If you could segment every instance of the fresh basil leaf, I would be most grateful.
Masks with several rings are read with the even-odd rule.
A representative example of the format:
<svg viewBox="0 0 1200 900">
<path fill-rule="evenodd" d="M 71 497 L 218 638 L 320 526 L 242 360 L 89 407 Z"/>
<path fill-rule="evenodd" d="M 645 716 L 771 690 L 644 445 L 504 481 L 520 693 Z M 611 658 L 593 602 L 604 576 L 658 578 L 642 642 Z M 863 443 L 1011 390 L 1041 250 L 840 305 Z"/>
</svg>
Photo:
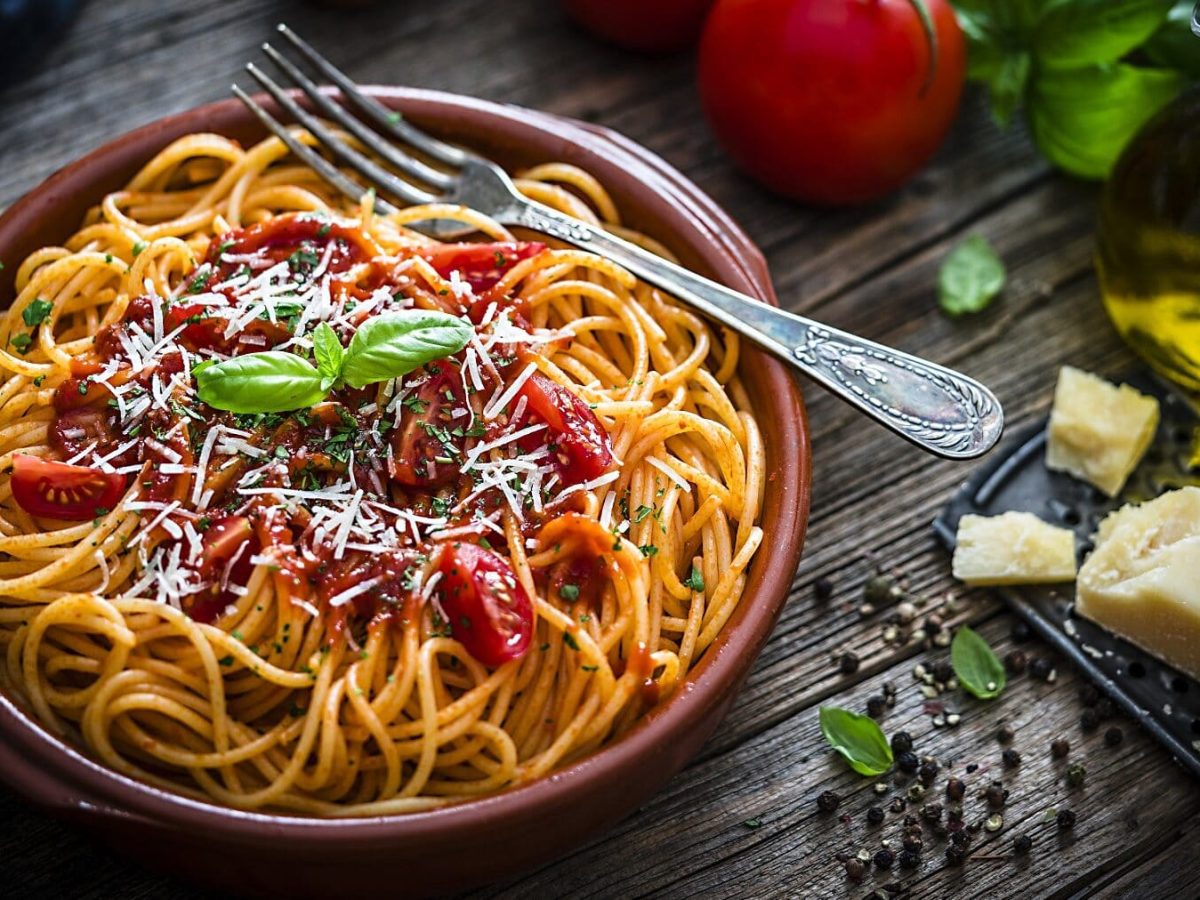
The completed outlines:
<svg viewBox="0 0 1200 900">
<path fill-rule="evenodd" d="M 985 640 L 969 627 L 964 626 L 959 628 L 951 644 L 951 664 L 959 683 L 970 693 L 980 699 L 993 699 L 1002 692 L 1006 684 L 1005 668 Z"/>
<path fill-rule="evenodd" d="M 193 369 L 199 399 L 214 408 L 244 414 L 283 412 L 312 406 L 324 399 L 327 391 L 321 387 L 321 375 L 309 362 L 294 354 L 282 351 L 267 351 L 242 355 L 213 365 L 198 366 Z"/>
<path fill-rule="evenodd" d="M 1069 69 L 1041 69 L 1029 92 L 1027 110 L 1031 131 L 1040 151 L 1056 166 L 1081 177 L 1099 179 L 1106 177 L 1122 149 L 1143 123 L 1179 92 L 1184 81 L 1178 72 L 1117 63 Z"/>
<path fill-rule="evenodd" d="M 28 327 L 33 328 L 41 324 L 49 315 L 53 308 L 53 304 L 41 298 L 34 298 L 25 308 L 22 313 L 23 320 Z"/>
<path fill-rule="evenodd" d="M 938 277 L 939 305 L 948 314 L 954 316 L 982 311 L 1002 289 L 1006 281 L 1005 266 L 985 239 L 977 235 L 972 235 L 955 247 L 941 264 Z"/>
<path fill-rule="evenodd" d="M 1147 59 L 1156 65 L 1178 70 L 1193 78 L 1200 78 L 1200 39 L 1190 31 L 1194 0 L 1180 0 L 1171 9 L 1165 21 L 1141 48 Z"/>
<path fill-rule="evenodd" d="M 353 388 L 402 376 L 425 364 L 457 352 L 465 346 L 473 334 L 472 326 L 460 319 L 441 312 L 418 310 L 407 310 L 369 318 L 359 326 L 346 351 L 342 369 L 342 379 Z"/>
<path fill-rule="evenodd" d="M 998 68 L 988 81 L 990 97 L 990 110 L 993 120 L 1002 127 L 1008 127 L 1016 108 L 1022 104 L 1031 69 L 1031 56 L 1026 53 L 1014 53 L 1006 55 Z"/>
<path fill-rule="evenodd" d="M 820 726 L 822 734 L 831 747 L 844 757 L 852 768 L 860 774 L 870 776 L 882 774 L 892 766 L 893 754 L 890 746 L 878 724 L 869 717 L 837 707 L 821 707 L 819 711 Z"/>
<path fill-rule="evenodd" d="M 1173 0 L 1051 0 L 1042 11 L 1035 30 L 1035 48 L 1040 64 L 1053 67 L 1073 67 L 1117 61 L 1147 40 L 1161 26 L 1169 11 Z"/>
<path fill-rule="evenodd" d="M 322 321 L 312 333 L 314 356 L 321 379 L 322 390 L 328 391 L 339 380 L 345 352 L 336 333 L 328 323 Z"/>
</svg>

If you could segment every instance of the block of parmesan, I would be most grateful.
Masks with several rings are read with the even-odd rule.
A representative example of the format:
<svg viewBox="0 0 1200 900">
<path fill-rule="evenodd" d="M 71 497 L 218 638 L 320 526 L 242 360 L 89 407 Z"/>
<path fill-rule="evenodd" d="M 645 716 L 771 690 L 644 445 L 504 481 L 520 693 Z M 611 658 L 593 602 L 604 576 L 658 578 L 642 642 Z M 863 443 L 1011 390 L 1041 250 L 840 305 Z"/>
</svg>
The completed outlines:
<svg viewBox="0 0 1200 900">
<path fill-rule="evenodd" d="M 1068 582 L 1076 577 L 1076 560 L 1074 534 L 1069 530 L 1050 525 L 1032 514 L 1024 512 L 1009 512 L 993 517 L 966 515 L 959 520 L 953 563 L 953 575 L 969 585 L 1038 584 Z"/>
<path fill-rule="evenodd" d="M 1095 550 L 1082 565 L 1077 583 L 1076 612 L 1181 670 L 1200 679 L 1200 488 L 1190 487 L 1172 491 L 1142 505 L 1127 505 L 1104 519 L 1097 533 Z"/>
<path fill-rule="evenodd" d="M 1116 496 L 1149 447 L 1159 423 L 1159 405 L 1156 399 L 1142 394 L 1128 385 L 1116 386 L 1089 373 L 1070 367 L 1063 367 L 1060 372 L 1051 413 L 1046 458 L 1048 469 L 1066 472 L 1092 484 L 1110 496 Z"/>
</svg>

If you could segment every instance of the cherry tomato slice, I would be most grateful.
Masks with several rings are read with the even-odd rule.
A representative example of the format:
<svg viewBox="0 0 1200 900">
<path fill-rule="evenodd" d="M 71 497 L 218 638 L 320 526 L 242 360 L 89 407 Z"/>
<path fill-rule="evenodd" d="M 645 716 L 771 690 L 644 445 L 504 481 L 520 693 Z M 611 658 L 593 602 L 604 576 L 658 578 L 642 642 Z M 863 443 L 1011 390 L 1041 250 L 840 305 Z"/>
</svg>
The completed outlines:
<svg viewBox="0 0 1200 900">
<path fill-rule="evenodd" d="M 249 519 L 243 516 L 229 515 L 212 524 L 203 534 L 199 571 L 202 576 L 210 578 L 222 575 L 224 567 L 253 536 L 253 530 Z M 246 551 L 242 551 L 242 555 L 246 555 Z"/>
<path fill-rule="evenodd" d="M 417 388 L 415 393 L 402 402 L 400 419 L 391 434 L 392 457 L 389 472 L 392 479 L 403 485 L 415 487 L 427 487 L 446 483 L 458 476 L 458 456 L 450 452 L 443 439 L 448 438 L 461 451 L 461 439 L 455 440 L 447 430 L 454 427 L 453 410 L 466 407 L 458 366 L 443 359 L 435 365 L 440 370 Z"/>
<path fill-rule="evenodd" d="M 107 473 L 95 468 L 72 465 L 25 454 L 16 454 L 13 458 L 12 493 L 18 504 L 31 515 L 73 521 L 91 520 L 112 510 L 123 495 L 126 484 L 125 476 L 113 473 Z"/>
<path fill-rule="evenodd" d="M 203 533 L 201 555 L 197 569 L 202 578 L 214 583 L 206 592 L 191 597 L 186 609 L 192 620 L 204 623 L 211 623 L 231 604 L 238 599 L 233 586 L 244 587 L 249 580 L 254 566 L 251 560 L 257 553 L 260 546 L 249 519 L 242 516 L 229 515 L 217 520 Z M 226 579 L 225 570 L 230 560 L 234 560 Z"/>
<path fill-rule="evenodd" d="M 439 568 L 443 576 L 440 585 L 442 611 L 446 614 L 452 634 L 476 660 L 489 667 L 496 667 L 522 656 L 531 644 L 534 623 L 532 603 L 507 560 L 493 552 L 471 544 L 458 543 L 445 549 Z"/>
<path fill-rule="evenodd" d="M 519 394 L 527 399 L 528 411 L 548 425 L 556 453 L 560 476 L 564 484 L 570 485 L 593 479 L 609 470 L 614 460 L 610 437 L 588 405 L 567 388 L 538 373 L 534 373 L 522 386 Z M 537 435 L 539 442 L 544 436 Z"/>
<path fill-rule="evenodd" d="M 495 242 L 491 243 L 456 243 L 442 244 L 432 249 L 422 250 L 421 255 L 444 277 L 448 278 L 452 272 L 458 271 L 476 294 L 481 294 L 495 285 L 516 263 L 536 255 L 544 250 L 546 245 L 539 242 Z"/>
</svg>

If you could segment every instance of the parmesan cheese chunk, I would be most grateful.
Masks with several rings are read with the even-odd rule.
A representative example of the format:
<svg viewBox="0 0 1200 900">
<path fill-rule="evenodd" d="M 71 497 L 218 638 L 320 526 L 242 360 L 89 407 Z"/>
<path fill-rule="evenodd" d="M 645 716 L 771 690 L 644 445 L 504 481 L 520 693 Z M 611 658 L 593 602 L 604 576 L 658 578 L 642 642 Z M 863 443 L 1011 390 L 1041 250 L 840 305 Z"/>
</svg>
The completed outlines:
<svg viewBox="0 0 1200 900">
<path fill-rule="evenodd" d="M 952 572 L 956 578 L 971 585 L 1039 584 L 1072 581 L 1076 576 L 1076 562 L 1074 536 L 1071 531 L 1050 525 L 1032 514 L 1023 512 L 1010 512 L 994 517 L 966 515 L 959 520 Z"/>
<path fill-rule="evenodd" d="M 1155 398 L 1146 396 L 1127 385 L 1115 386 L 1089 373 L 1070 367 L 1063 367 L 1060 372 L 1051 413 L 1046 459 L 1047 468 L 1068 473 L 1092 484 L 1110 496 L 1116 496 L 1149 447 L 1159 422 L 1159 404 Z"/>
<path fill-rule="evenodd" d="M 1080 569 L 1075 612 L 1182 670 L 1200 679 L 1200 488 L 1189 487 L 1173 491 L 1140 505 L 1126 505 L 1104 519 L 1096 536 L 1096 548 Z"/>
</svg>

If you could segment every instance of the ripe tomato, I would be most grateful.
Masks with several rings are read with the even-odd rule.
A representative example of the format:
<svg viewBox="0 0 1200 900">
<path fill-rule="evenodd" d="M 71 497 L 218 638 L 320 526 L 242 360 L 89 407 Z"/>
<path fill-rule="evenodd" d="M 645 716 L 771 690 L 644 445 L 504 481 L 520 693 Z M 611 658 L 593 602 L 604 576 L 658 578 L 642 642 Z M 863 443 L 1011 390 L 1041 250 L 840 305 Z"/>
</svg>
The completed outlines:
<svg viewBox="0 0 1200 900">
<path fill-rule="evenodd" d="M 449 360 L 441 360 L 435 366 L 438 370 L 401 404 L 400 415 L 390 437 L 392 453 L 389 469 L 389 477 L 403 485 L 414 487 L 427 487 L 443 484 L 455 478 L 459 470 L 457 457 L 445 444 L 454 440 L 450 432 L 456 422 L 451 418 L 453 409 L 466 407 L 458 366 Z M 459 421 L 465 425 L 465 418 Z"/>
<path fill-rule="evenodd" d="M 612 465 L 614 459 L 609 435 L 587 404 L 571 391 L 539 373 L 534 373 L 522 386 L 520 394 L 527 399 L 528 411 L 549 426 L 561 477 L 564 484 L 571 485 L 592 479 L 606 472 Z M 545 436 L 538 434 L 534 443 L 540 443 Z"/>
<path fill-rule="evenodd" d="M 478 296 L 496 284 L 516 263 L 536 255 L 545 249 L 545 244 L 538 242 L 494 242 L 490 243 L 449 243 L 422 250 L 420 255 L 427 260 L 441 276 L 447 279 L 452 271 L 458 271 Z"/>
<path fill-rule="evenodd" d="M 692 44 L 698 36 L 713 0 L 581 0 L 564 0 L 564 7 L 575 20 L 601 38 L 628 49 L 657 53 L 680 50 Z"/>
<path fill-rule="evenodd" d="M 738 164 L 771 189 L 800 200 L 833 205 L 863 203 L 892 191 L 909 179 L 938 148 L 956 113 L 964 79 L 965 53 L 963 37 L 948 0 L 923 0 L 933 20 L 937 47 L 936 65 L 914 0 L 718 0 L 707 22 L 700 45 L 699 74 L 703 106 L 717 137 Z"/>
<path fill-rule="evenodd" d="M 200 575 L 212 583 L 206 591 L 190 597 L 185 608 L 192 619 L 204 623 L 211 623 L 231 604 L 239 598 L 233 587 L 245 587 L 255 567 L 251 560 L 261 547 L 249 520 L 241 516 L 228 515 L 215 521 L 203 534 L 201 555 L 197 568 Z M 234 561 L 225 580 L 225 570 L 230 560 Z"/>
<path fill-rule="evenodd" d="M 439 565 L 441 602 L 454 638 L 461 642 L 472 656 L 486 666 L 495 667 L 523 655 L 531 642 L 533 631 L 533 605 L 508 561 L 492 551 L 470 544 L 458 543 L 446 548 Z"/>
<path fill-rule="evenodd" d="M 113 473 L 107 473 L 95 468 L 72 465 L 25 454 L 15 454 L 13 458 L 12 493 L 18 504 L 31 515 L 64 520 L 81 521 L 91 520 L 112 510 L 123 495 L 126 484 L 125 476 Z"/>
<path fill-rule="evenodd" d="M 244 516 L 229 515 L 217 520 L 203 534 L 199 571 L 201 575 L 207 578 L 216 578 L 222 576 L 225 565 L 241 551 L 241 555 L 248 558 L 255 554 L 240 549 L 255 536 L 250 521 Z"/>
</svg>

